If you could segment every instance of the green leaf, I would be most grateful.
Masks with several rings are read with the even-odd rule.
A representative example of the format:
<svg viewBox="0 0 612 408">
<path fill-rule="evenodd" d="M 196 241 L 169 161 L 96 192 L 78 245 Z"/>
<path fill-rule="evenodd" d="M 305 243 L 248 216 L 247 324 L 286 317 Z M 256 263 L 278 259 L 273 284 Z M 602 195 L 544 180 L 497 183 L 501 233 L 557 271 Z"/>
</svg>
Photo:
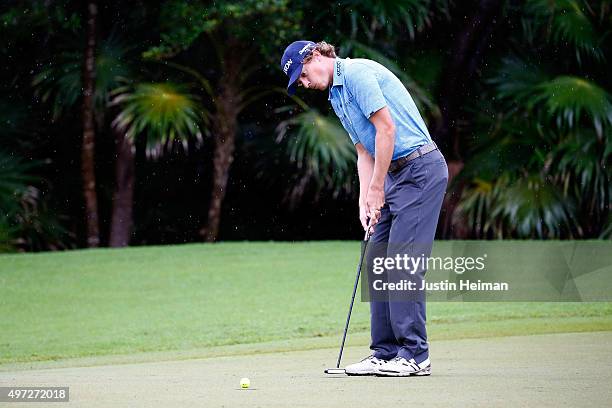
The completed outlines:
<svg viewBox="0 0 612 408">
<path fill-rule="evenodd" d="M 204 108 L 200 105 L 196 97 L 188 93 L 183 86 L 166 82 L 164 83 L 140 83 L 133 86 L 122 87 L 115 91 L 112 105 L 118 105 L 121 110 L 112 123 L 115 128 L 126 133 L 127 137 L 133 140 L 137 137 L 146 137 L 147 153 L 148 157 L 159 157 L 165 149 L 171 147 L 175 141 L 181 142 L 186 149 L 186 142 L 189 137 L 194 137 L 201 139 L 203 126 L 206 121 Z"/>
</svg>

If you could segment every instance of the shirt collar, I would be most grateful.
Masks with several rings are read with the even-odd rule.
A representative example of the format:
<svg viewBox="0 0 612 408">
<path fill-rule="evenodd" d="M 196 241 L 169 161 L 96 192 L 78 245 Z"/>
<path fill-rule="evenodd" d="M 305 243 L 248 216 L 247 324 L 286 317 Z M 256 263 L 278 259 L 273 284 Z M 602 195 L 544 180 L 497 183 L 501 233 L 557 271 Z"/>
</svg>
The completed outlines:
<svg viewBox="0 0 612 408">
<path fill-rule="evenodd" d="M 345 67 L 346 63 L 349 58 L 344 59 L 336 58 L 335 60 L 332 86 L 329 89 L 328 101 L 332 99 L 332 88 L 336 86 L 343 85 L 344 83 L 344 77 Z"/>
</svg>

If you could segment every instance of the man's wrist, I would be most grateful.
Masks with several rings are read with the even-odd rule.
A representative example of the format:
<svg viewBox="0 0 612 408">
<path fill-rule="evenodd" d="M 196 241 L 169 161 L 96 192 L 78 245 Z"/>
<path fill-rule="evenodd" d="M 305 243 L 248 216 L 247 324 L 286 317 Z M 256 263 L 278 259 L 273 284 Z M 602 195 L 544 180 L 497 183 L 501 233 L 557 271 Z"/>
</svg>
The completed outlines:
<svg viewBox="0 0 612 408">
<path fill-rule="evenodd" d="M 384 182 L 379 182 L 375 180 L 372 180 L 370 185 L 369 188 L 370 190 L 375 191 L 381 191 L 383 190 Z"/>
</svg>

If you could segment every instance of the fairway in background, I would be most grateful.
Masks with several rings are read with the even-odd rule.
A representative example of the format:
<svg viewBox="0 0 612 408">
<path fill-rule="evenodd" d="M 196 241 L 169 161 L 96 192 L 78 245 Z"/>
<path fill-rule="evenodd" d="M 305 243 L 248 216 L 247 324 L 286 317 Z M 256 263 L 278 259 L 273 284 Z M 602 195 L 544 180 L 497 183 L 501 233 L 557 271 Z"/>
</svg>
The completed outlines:
<svg viewBox="0 0 612 408">
<path fill-rule="evenodd" d="M 330 346 L 338 341 L 346 314 L 359 253 L 359 242 L 330 241 L 295 243 L 229 243 L 93 250 L 0 256 L 0 363 L 161 351 L 188 350 L 219 346 L 304 339 L 296 344 Z M 428 317 L 431 339 L 538 333 L 566 331 L 612 330 L 612 303 L 441 303 L 429 302 Z M 365 346 L 369 327 L 368 303 L 356 302 L 350 335 Z M 435 245 L 451 245 L 443 240 Z"/>
</svg>

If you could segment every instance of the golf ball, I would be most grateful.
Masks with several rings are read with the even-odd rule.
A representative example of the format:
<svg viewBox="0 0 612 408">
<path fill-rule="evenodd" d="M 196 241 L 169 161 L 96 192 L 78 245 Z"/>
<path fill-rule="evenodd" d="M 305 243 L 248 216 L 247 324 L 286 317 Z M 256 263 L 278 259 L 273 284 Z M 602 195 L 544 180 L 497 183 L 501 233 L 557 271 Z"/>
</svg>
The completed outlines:
<svg viewBox="0 0 612 408">
<path fill-rule="evenodd" d="M 250 387 L 250 380 L 247 378 L 243 378 L 240 380 L 240 384 L 241 388 L 246 389 Z"/>
</svg>

